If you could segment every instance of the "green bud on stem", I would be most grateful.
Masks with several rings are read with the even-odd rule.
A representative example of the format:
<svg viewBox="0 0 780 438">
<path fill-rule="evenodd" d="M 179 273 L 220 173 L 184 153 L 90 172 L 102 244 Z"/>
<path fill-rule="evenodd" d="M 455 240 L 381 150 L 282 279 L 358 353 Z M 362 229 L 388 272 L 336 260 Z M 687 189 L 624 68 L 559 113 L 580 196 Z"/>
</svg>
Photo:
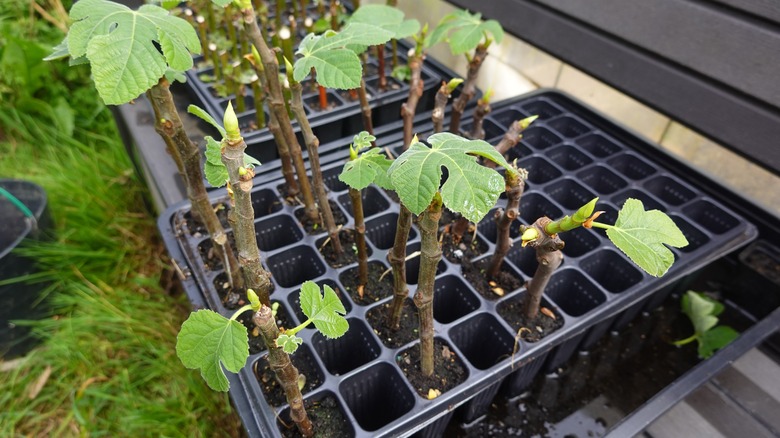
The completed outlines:
<svg viewBox="0 0 780 438">
<path fill-rule="evenodd" d="M 233 103 L 229 101 L 226 109 L 224 114 L 223 121 L 224 127 L 226 131 L 227 140 L 232 141 L 237 141 L 241 140 L 241 136 L 238 119 L 233 108 L 232 104 Z"/>
</svg>

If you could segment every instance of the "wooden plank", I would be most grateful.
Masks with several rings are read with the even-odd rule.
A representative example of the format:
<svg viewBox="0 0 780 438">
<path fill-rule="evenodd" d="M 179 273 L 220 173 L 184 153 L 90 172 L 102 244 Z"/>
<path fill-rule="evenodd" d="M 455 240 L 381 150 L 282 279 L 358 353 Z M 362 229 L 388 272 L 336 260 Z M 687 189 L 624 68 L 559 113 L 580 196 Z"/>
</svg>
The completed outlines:
<svg viewBox="0 0 780 438">
<path fill-rule="evenodd" d="M 711 0 L 714 2 L 722 4 L 755 16 L 758 18 L 769 20 L 780 23 L 780 3 L 776 0 Z"/>
<path fill-rule="evenodd" d="M 775 435 L 780 435 L 780 418 L 778 414 L 780 410 L 780 401 L 774 398 L 755 383 L 754 379 L 759 376 L 746 376 L 731 366 L 725 370 L 713 380 L 714 385 L 721 391 L 726 394 L 744 409 L 761 422 Z M 774 372 L 759 382 L 765 386 L 780 386 L 780 367 L 774 363 Z"/>
<path fill-rule="evenodd" d="M 708 383 L 692 393 L 685 401 L 711 425 L 724 435 L 730 437 L 773 438 L 774 434 L 761 424 L 724 394 L 716 389 L 712 384 Z"/>
<path fill-rule="evenodd" d="M 705 420 L 701 415 L 687 403 L 684 401 L 679 403 L 647 428 L 645 433 L 653 438 L 687 437 L 727 438 Z"/>
</svg>

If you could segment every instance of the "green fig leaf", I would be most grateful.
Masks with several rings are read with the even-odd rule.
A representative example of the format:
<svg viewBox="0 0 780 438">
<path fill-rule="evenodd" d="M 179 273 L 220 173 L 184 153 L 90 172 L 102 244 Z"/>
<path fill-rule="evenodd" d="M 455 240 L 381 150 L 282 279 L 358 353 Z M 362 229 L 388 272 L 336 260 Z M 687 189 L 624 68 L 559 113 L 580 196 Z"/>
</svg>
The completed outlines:
<svg viewBox="0 0 780 438">
<path fill-rule="evenodd" d="M 276 346 L 282 348 L 285 353 L 289 354 L 293 354 L 303 342 L 303 339 L 294 335 L 280 334 L 276 340 Z"/>
<path fill-rule="evenodd" d="M 392 163 L 387 157 L 381 149 L 375 148 L 367 150 L 356 159 L 346 163 L 342 172 L 339 176 L 340 180 L 355 190 L 362 190 L 371 184 L 375 184 L 380 187 L 386 189 L 392 188 L 387 172 Z"/>
<path fill-rule="evenodd" d="M 300 302 L 302 311 L 323 335 L 327 338 L 337 338 L 343 335 L 350 326 L 344 317 L 346 310 L 338 296 L 330 286 L 324 285 L 323 291 L 324 295 L 320 293 L 319 285 L 311 281 L 307 281 L 302 284 L 300 295 Z"/>
<path fill-rule="evenodd" d="M 426 46 L 428 47 L 446 41 L 450 44 L 451 52 L 455 55 L 463 54 L 476 48 L 481 41 L 484 35 L 490 34 L 494 40 L 498 43 L 502 41 L 504 32 L 498 21 L 494 20 L 482 21 L 480 13 L 472 14 L 464 10 L 458 10 L 442 18 L 437 26 L 426 39 Z"/>
</svg>

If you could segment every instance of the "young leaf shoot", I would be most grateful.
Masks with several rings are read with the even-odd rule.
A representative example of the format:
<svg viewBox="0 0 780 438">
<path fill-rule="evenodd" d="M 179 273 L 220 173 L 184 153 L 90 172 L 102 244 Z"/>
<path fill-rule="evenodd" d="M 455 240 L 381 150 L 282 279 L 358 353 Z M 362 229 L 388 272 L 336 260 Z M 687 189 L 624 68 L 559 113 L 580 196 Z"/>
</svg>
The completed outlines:
<svg viewBox="0 0 780 438">
<path fill-rule="evenodd" d="M 685 345 L 695 340 L 698 344 L 698 356 L 702 359 L 706 359 L 712 356 L 716 350 L 721 349 L 738 337 L 739 333 L 730 327 L 718 324 L 718 317 L 725 309 L 724 305 L 700 293 L 693 291 L 689 291 L 682 297 L 681 304 L 682 311 L 690 320 L 694 328 L 694 334 L 686 339 L 674 342 L 674 345 L 679 346 Z"/>
</svg>

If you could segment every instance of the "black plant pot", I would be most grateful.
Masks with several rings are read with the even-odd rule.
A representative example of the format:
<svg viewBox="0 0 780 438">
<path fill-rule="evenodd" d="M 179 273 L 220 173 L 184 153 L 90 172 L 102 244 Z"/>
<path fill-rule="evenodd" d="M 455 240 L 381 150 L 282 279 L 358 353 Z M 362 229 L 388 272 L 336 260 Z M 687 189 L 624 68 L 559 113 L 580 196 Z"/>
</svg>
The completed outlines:
<svg viewBox="0 0 780 438">
<path fill-rule="evenodd" d="M 0 282 L 22 277 L 35 273 L 37 268 L 34 260 L 18 254 L 16 250 L 27 240 L 44 238 L 51 223 L 47 207 L 47 199 L 45 191 L 39 186 L 27 181 L 8 179 L 0 179 L 0 187 L 9 193 L 26 207 L 33 216 L 34 220 L 27 216 L 22 209 L 6 196 L 0 194 Z M 42 284 L 22 280 L 0 285 L 0 356 L 6 359 L 26 353 L 37 343 L 31 335 L 28 328 L 15 325 L 12 321 L 39 318 L 45 310 L 43 304 L 37 303 Z"/>
<path fill-rule="evenodd" d="M 731 208 L 669 168 L 678 166 L 637 137 L 560 93 L 543 91 L 498 103 L 484 124 L 488 139 L 498 138 L 512 121 L 537 113 L 541 117 L 509 155 L 531 171 L 519 221 L 528 224 L 541 215 L 560 217 L 600 194 L 608 220 L 614 220 L 617 209 L 628 196 L 641 199 L 647 208 L 663 209 L 677 222 L 692 245 L 674 253 L 677 261 L 664 278 L 651 278 L 633 265 L 600 234 L 584 229 L 566 236 L 565 261 L 545 292 L 545 304 L 564 320 L 562 328 L 537 342 L 519 341 L 515 349 L 516 328 L 504 310 L 524 295 L 522 287 L 506 291 L 503 297 L 480 294 L 462 278 L 459 263 L 443 259 L 437 277 L 437 295 L 448 304 L 434 310 L 436 338 L 447 345 L 467 372 L 467 380 L 431 401 L 415 392 L 396 362 L 397 356 L 417 342 L 387 347 L 366 322 L 366 315 L 390 298 L 367 304 L 349 296 L 343 282 L 354 267 L 330 268 L 318 252 L 322 235 L 308 236 L 295 218 L 293 206 L 284 205 L 279 193 L 280 175 L 266 174 L 256 179 L 254 193 L 258 240 L 276 289 L 272 295 L 292 314 L 299 284 L 307 279 L 336 285 L 349 311 L 350 330 L 345 338 L 329 342 L 309 330 L 302 333 L 306 344 L 312 347 L 323 382 L 303 396 L 318 400 L 327 394 L 354 429 L 354 436 L 439 435 L 444 431 L 455 409 L 460 407 L 459 419 L 473 420 L 484 414 L 502 384 L 512 396 L 520 393 L 538 372 L 548 372 L 567 362 L 577 350 L 591 348 L 610 331 L 624 328 L 641 313 L 656 308 L 673 292 L 685 287 L 697 271 L 756 237 L 757 229 Z M 220 294 L 220 267 L 202 258 L 210 245 L 206 236 L 192 232 L 187 203 L 170 208 L 158 223 L 171 256 L 182 269 L 185 289 L 196 307 L 207 307 L 226 315 L 232 311 Z M 231 378 L 231 395 L 250 434 L 277 436 L 276 418 L 286 407 L 270 407 L 252 370 L 260 355 L 252 355 L 245 370 Z M 373 188 L 368 195 L 367 234 L 373 260 L 383 265 L 394 231 L 398 205 L 381 191 Z M 336 179 L 345 158 L 349 139 L 328 147 L 333 152 L 323 155 L 324 175 L 333 200 L 342 207 L 347 229 L 352 225 L 346 187 Z M 505 270 L 523 283 L 533 274 L 535 261 L 516 244 L 505 263 Z M 476 239 L 492 254 L 495 226 L 489 216 L 478 225 Z M 410 261 L 408 283 L 413 294 L 416 287 L 415 268 Z M 398 147 L 397 134 L 381 138 L 382 146 Z M 225 192 L 213 192 L 214 202 L 225 202 Z M 419 233 L 413 232 L 408 247 L 419 245 Z M 423 125 L 417 129 L 423 139 L 432 127 Z"/>
</svg>

